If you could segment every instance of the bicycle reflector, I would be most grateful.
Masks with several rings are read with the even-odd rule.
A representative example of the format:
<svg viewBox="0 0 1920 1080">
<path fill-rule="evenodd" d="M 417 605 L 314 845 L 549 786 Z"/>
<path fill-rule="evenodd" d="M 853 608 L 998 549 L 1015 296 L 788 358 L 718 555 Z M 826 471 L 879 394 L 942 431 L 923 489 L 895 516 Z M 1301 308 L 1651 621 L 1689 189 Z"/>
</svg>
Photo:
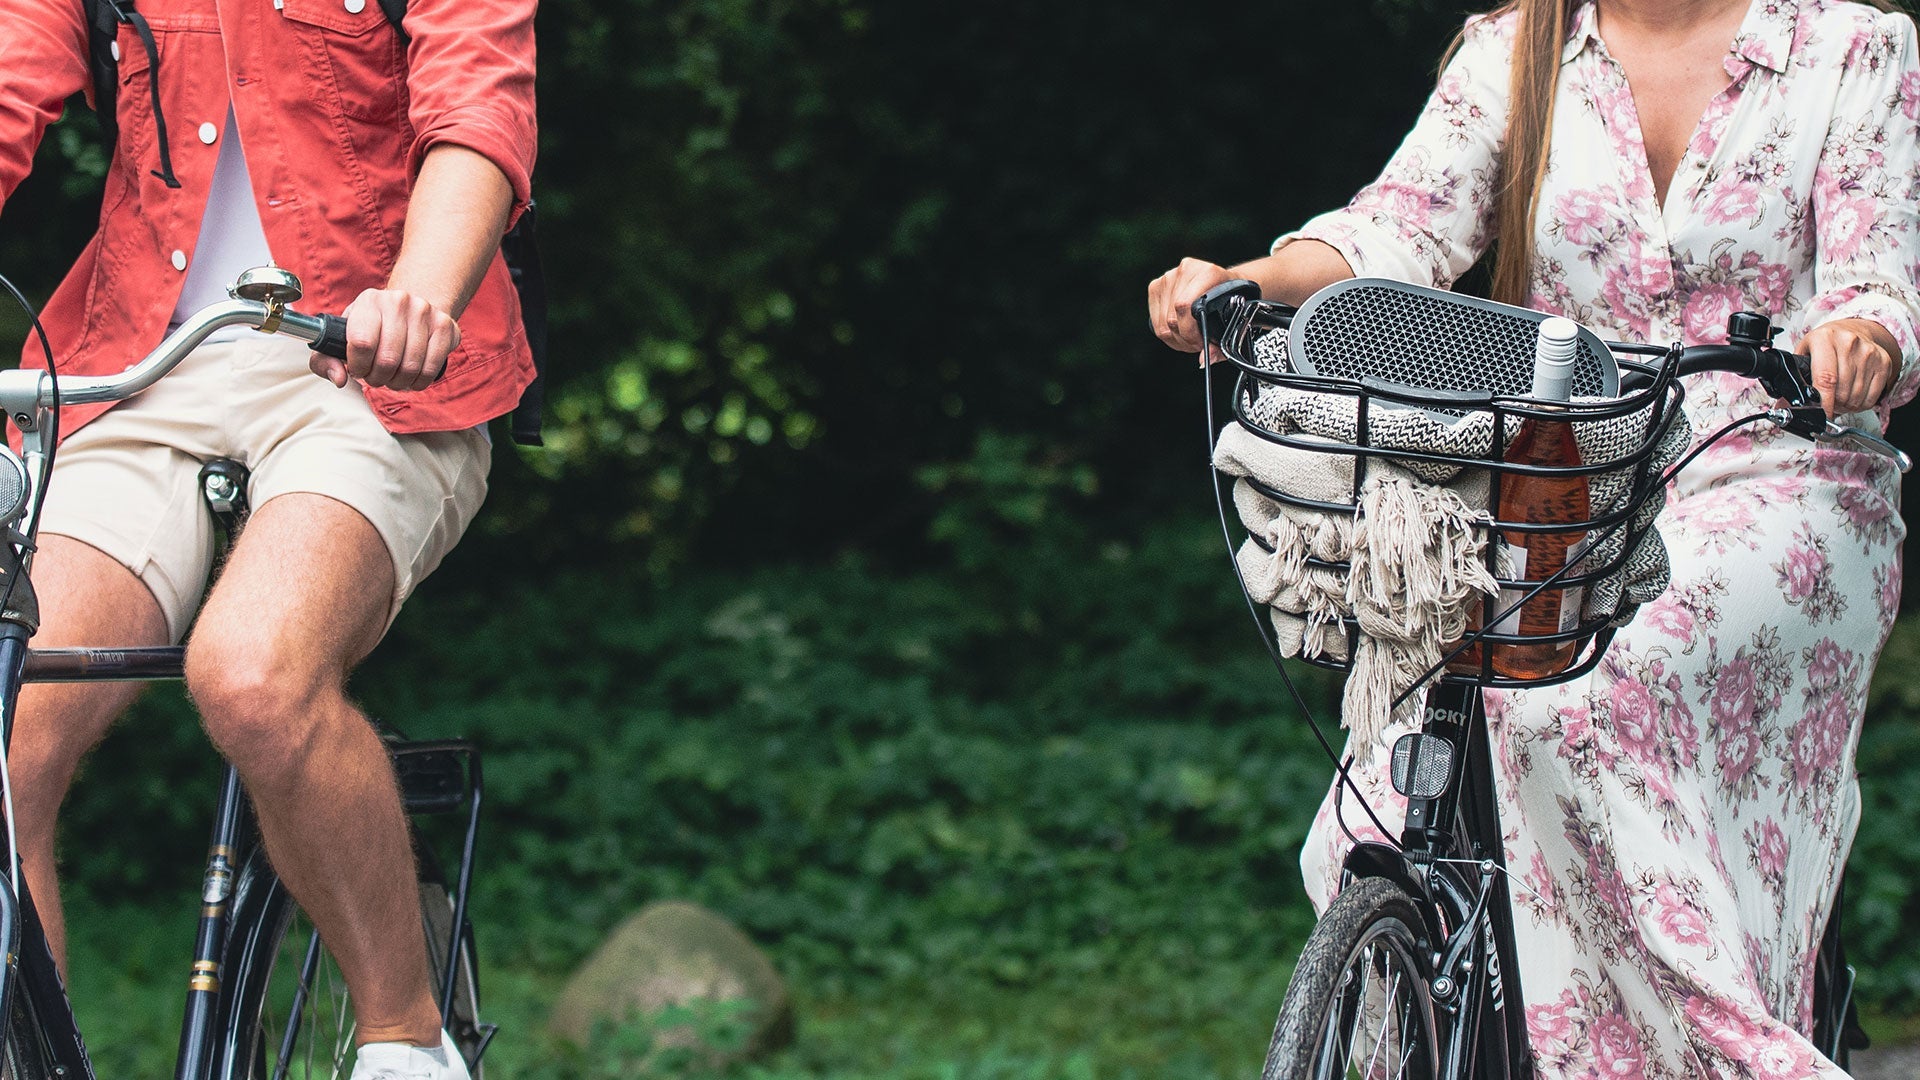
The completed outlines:
<svg viewBox="0 0 1920 1080">
<path fill-rule="evenodd" d="M 1446 789 L 1451 775 L 1454 758 L 1454 745 L 1443 737 L 1420 733 L 1410 733 L 1399 737 L 1392 749 L 1391 778 L 1395 790 L 1403 796 L 1414 799 L 1431 799 L 1439 797 Z"/>
<path fill-rule="evenodd" d="M 1424 389 L 1526 396 L 1531 393 L 1538 328 L 1549 314 L 1380 278 L 1355 278 L 1329 285 L 1309 298 L 1293 317 L 1286 342 L 1291 368 L 1302 374 L 1360 381 L 1366 379 Z M 1614 356 L 1601 339 L 1583 327 L 1578 336 L 1571 391 L 1576 396 L 1617 397 L 1620 374 Z M 1375 400 L 1385 407 L 1411 407 L 1383 397 Z M 1437 418 L 1450 422 L 1455 416 L 1434 412 Z"/>
<path fill-rule="evenodd" d="M 24 508 L 30 489 L 27 470 L 21 459 L 5 443 L 0 443 L 0 522 L 10 523 L 16 520 Z"/>
</svg>

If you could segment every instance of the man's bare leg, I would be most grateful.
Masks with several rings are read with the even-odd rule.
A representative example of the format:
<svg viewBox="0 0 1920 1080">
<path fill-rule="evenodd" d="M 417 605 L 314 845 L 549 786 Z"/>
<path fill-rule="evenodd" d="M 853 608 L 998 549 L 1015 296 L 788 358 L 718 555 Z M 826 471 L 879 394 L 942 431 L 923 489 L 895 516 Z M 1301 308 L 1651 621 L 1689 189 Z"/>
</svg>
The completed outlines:
<svg viewBox="0 0 1920 1080">
<path fill-rule="evenodd" d="M 22 689 L 9 760 L 18 837 L 25 876 L 54 959 L 65 967 L 65 931 L 54 860 L 56 816 L 82 758 L 101 740 L 113 721 L 143 689 L 139 683 L 95 683 L 87 684 L 33 684 Z M 31 570 L 42 613 L 42 627 L 31 643 L 37 648 L 163 645 L 167 639 L 165 620 L 158 602 L 134 573 L 95 547 L 66 537 L 43 535 Z"/>
<path fill-rule="evenodd" d="M 273 866 L 318 929 L 341 968 L 354 1000 L 358 1041 L 440 1046 L 440 1020 L 430 985 L 408 829 L 388 757 L 367 719 L 345 696 L 346 676 L 377 640 L 387 620 L 395 580 L 391 557 L 373 526 L 350 507 L 320 495 L 294 494 L 272 499 L 254 512 L 195 626 L 187 651 L 187 683 L 214 743 L 233 761 L 250 793 Z"/>
</svg>

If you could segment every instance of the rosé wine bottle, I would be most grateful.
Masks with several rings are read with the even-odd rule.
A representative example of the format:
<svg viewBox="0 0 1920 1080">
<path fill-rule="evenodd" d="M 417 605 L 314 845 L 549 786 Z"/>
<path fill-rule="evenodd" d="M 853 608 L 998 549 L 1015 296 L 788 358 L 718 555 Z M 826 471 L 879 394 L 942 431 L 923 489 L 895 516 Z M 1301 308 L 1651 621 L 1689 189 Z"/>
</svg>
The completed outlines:
<svg viewBox="0 0 1920 1080">
<path fill-rule="evenodd" d="M 1536 525 L 1563 524 L 1577 527 L 1549 532 L 1502 530 L 1516 580 L 1543 581 L 1580 556 L 1584 547 L 1584 525 L 1592 520 L 1587 477 L 1508 473 L 1501 475 L 1499 519 Z M 1579 326 L 1564 318 L 1549 318 L 1539 325 L 1532 397 L 1541 401 L 1567 402 L 1578 343 Z M 1583 588 L 1551 585 L 1495 626 L 1497 632 L 1527 636 L 1553 635 L 1573 630 L 1581 621 Z M 1513 464 L 1560 467 L 1581 465 L 1582 461 L 1571 423 L 1536 417 L 1526 418 L 1503 458 Z M 1563 672 L 1574 658 L 1578 640 L 1492 647 L 1490 662 L 1495 673 L 1513 678 L 1544 678 Z M 1504 611 L 1533 587 L 1504 590 L 1496 604 Z"/>
</svg>

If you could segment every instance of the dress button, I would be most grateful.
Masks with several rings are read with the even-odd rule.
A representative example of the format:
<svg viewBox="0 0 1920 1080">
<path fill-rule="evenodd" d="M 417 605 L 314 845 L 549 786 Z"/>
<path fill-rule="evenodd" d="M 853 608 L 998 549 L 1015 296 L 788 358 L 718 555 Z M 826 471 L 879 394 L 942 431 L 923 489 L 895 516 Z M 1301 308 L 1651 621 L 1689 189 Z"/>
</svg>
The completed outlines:
<svg viewBox="0 0 1920 1080">
<path fill-rule="evenodd" d="M 212 145 L 218 137 L 218 129 L 210 122 L 203 122 L 198 128 L 198 135 L 203 144 Z"/>
<path fill-rule="evenodd" d="M 113 60 L 117 63 L 121 58 L 121 51 L 117 41 L 115 41 L 110 44 L 110 54 Z"/>
<path fill-rule="evenodd" d="M 187 264 L 187 257 L 183 251 L 176 249 L 171 253 L 171 263 L 174 268 L 179 271 L 185 271 Z"/>
<path fill-rule="evenodd" d="M 345 9 L 352 14 L 358 14 L 364 10 L 366 5 L 366 0 L 344 0 Z"/>
</svg>

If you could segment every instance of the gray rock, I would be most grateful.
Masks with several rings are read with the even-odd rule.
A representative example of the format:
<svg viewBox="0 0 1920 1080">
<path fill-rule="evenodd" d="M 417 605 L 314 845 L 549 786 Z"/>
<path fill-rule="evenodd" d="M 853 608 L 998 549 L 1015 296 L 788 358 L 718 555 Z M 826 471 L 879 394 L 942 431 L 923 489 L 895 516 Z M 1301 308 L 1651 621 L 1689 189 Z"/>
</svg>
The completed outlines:
<svg viewBox="0 0 1920 1080">
<path fill-rule="evenodd" d="M 659 1018 L 662 1010 L 677 1006 L 737 1008 L 748 1033 L 737 1053 L 712 1055 L 712 1064 L 723 1064 L 780 1048 L 792 1040 L 793 1009 L 784 983 L 763 951 L 724 917 L 689 902 L 663 902 L 649 905 L 623 922 L 571 977 L 554 1005 L 548 1027 L 556 1036 L 585 1047 L 599 1019 Z M 691 1022 L 675 1025 L 661 1020 L 662 1028 L 655 1032 L 659 1046 L 694 1046 L 700 1041 Z"/>
</svg>

